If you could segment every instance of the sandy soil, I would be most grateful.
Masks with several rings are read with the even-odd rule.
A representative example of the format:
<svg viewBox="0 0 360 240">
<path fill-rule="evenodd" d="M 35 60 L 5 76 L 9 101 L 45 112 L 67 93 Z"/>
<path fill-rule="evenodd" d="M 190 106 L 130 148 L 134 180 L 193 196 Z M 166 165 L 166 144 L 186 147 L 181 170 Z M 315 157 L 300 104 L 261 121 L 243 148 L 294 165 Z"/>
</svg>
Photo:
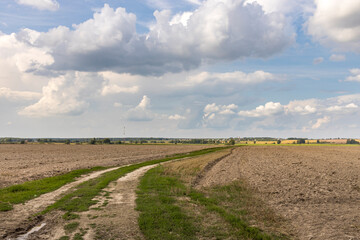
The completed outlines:
<svg viewBox="0 0 360 240">
<path fill-rule="evenodd" d="M 208 186 L 228 183 L 232 181 L 241 179 L 246 181 L 254 188 L 255 192 L 277 212 L 288 219 L 299 239 L 350 240 L 360 239 L 360 147 L 342 146 L 260 146 L 258 147 L 242 147 L 235 150 L 232 155 L 217 163 L 200 181 L 201 186 Z"/>
<path fill-rule="evenodd" d="M 206 145 L 202 146 L 184 145 L 74 145 L 52 144 L 30 144 L 20 145 L 0 144 L 0 188 L 27 181 L 56 175 L 70 171 L 75 169 L 86 168 L 97 166 L 119 166 L 127 164 L 139 162 L 162 157 L 173 154 L 198 150 L 203 148 L 212 147 Z"/>
</svg>

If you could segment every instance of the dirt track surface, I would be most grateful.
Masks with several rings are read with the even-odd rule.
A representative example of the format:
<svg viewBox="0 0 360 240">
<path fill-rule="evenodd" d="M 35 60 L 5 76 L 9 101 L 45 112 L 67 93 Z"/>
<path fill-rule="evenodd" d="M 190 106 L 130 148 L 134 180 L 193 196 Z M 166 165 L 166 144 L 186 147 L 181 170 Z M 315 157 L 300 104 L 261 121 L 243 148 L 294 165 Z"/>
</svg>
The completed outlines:
<svg viewBox="0 0 360 240">
<path fill-rule="evenodd" d="M 53 144 L 28 144 L 24 145 L 16 144 L 0 144 L 0 188 L 27 181 L 61 174 L 72 170 L 97 166 L 120 166 L 149 160 L 163 157 L 168 155 L 198 150 L 211 147 L 207 145 L 202 146 L 186 145 L 75 145 Z"/>
<path fill-rule="evenodd" d="M 88 211 L 79 213 L 81 219 L 75 220 L 80 223 L 79 228 L 87 229 L 86 233 L 83 237 L 84 240 L 103 239 L 134 240 L 140 240 L 144 238 L 138 226 L 137 219 L 139 214 L 135 209 L 136 191 L 139 181 L 139 179 L 146 171 L 158 165 L 153 165 L 140 168 L 111 183 L 104 190 L 109 193 L 109 196 L 100 195 L 93 199 L 99 202 Z M 31 234 L 28 240 L 56 240 L 67 234 L 64 230 L 64 225 L 70 222 L 66 222 L 60 217 L 61 213 L 58 212 L 46 217 L 43 223 L 46 223 L 45 227 L 38 232 Z M 74 236 L 75 232 L 70 235 Z M 106 202 L 106 206 L 102 205 Z"/>
<path fill-rule="evenodd" d="M 232 155 L 222 160 L 213 167 L 200 182 L 201 187 L 228 183 L 235 180 L 245 180 L 254 188 L 257 195 L 266 202 L 277 212 L 288 219 L 299 239 L 348 240 L 360 240 L 360 147 L 346 146 L 263 146 L 256 146 L 252 147 L 241 147 L 235 150 Z"/>
<path fill-rule="evenodd" d="M 102 174 L 117 169 L 115 168 L 110 168 L 110 169 L 94 172 L 90 174 L 85 175 L 81 177 L 77 180 L 66 185 L 52 192 L 45 194 L 26 202 L 27 203 L 14 205 L 14 209 L 10 211 L 6 212 L 0 212 L 0 222 L 3 224 L 0 224 L 0 238 L 6 234 L 11 234 L 12 230 L 16 229 L 17 232 L 25 231 L 27 226 L 29 222 L 28 218 L 34 214 L 36 214 L 42 211 L 48 206 L 52 204 L 58 199 L 60 195 L 68 191 L 72 188 L 84 182 L 98 177 Z"/>
</svg>

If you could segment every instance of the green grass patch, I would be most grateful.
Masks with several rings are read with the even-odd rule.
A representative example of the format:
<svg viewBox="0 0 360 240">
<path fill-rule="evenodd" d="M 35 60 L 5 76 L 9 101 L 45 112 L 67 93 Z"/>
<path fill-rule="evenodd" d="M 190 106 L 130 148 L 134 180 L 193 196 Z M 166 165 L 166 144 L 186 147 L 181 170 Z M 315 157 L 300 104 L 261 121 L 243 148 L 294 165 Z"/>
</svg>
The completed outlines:
<svg viewBox="0 0 360 240">
<path fill-rule="evenodd" d="M 80 223 L 78 222 L 71 222 L 73 223 L 66 224 L 64 227 L 65 232 L 67 233 L 71 233 L 75 231 L 78 227 Z"/>
<path fill-rule="evenodd" d="M 215 148 L 210 148 L 192 152 L 173 155 L 162 159 L 153 160 L 132 165 L 120 168 L 103 174 L 97 178 L 87 181 L 77 186 L 76 190 L 64 196 L 56 202 L 45 209 L 41 214 L 44 214 L 54 209 L 58 209 L 69 212 L 79 212 L 86 211 L 93 205 L 97 203 L 97 201 L 93 200 L 95 196 L 99 195 L 103 190 L 110 182 L 114 181 L 123 176 L 133 171 L 142 167 L 160 163 L 176 159 L 178 159 L 197 156 L 225 149 L 224 147 L 217 147 Z"/>
<path fill-rule="evenodd" d="M 68 236 L 63 236 L 58 239 L 60 240 L 70 240 L 70 237 Z"/>
<path fill-rule="evenodd" d="M 80 217 L 79 215 L 69 212 L 66 213 L 61 217 L 65 220 L 70 220 L 79 219 Z"/>
<path fill-rule="evenodd" d="M 85 169 L 75 170 L 65 174 L 52 177 L 49 177 L 37 180 L 26 182 L 22 184 L 15 185 L 1 189 L 0 190 L 0 203 L 6 203 L 11 206 L 11 204 L 16 204 L 23 203 L 27 201 L 37 197 L 41 195 L 55 190 L 70 182 L 74 181 L 78 177 L 85 174 L 95 171 L 107 169 L 103 167 L 95 167 L 90 169 Z M 0 211 L 5 211 L 12 210 L 5 207 L 1 207 L 2 204 L 0 204 Z"/>
<path fill-rule="evenodd" d="M 197 229 L 193 223 L 191 218 L 186 215 L 176 203 L 176 197 L 182 196 L 186 195 L 186 187 L 175 178 L 166 176 L 163 173 L 162 167 L 157 167 L 147 172 L 141 180 L 138 191 L 137 192 L 138 196 L 136 201 L 137 205 L 137 210 L 141 212 L 138 220 L 139 226 L 141 230 L 147 239 L 196 239 L 196 233 Z"/>
<path fill-rule="evenodd" d="M 12 205 L 10 203 L 4 202 L 0 202 L 0 211 L 9 211 L 13 209 Z"/>
</svg>

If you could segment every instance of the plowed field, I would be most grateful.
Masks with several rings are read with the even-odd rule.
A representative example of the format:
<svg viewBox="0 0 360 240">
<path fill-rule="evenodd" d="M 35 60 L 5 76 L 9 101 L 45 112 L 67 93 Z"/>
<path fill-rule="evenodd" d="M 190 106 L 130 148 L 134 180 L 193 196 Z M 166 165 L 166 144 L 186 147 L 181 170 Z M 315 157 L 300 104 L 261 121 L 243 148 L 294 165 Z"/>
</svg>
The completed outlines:
<svg viewBox="0 0 360 240">
<path fill-rule="evenodd" d="M 74 145 L 52 144 L 28 144 L 24 145 L 16 144 L 17 145 L 0 144 L 0 188 L 27 181 L 52 176 L 71 171 L 72 170 L 97 166 L 119 166 L 163 157 L 168 155 L 193 151 L 206 148 L 211 146 L 189 145 Z"/>
<path fill-rule="evenodd" d="M 345 239 L 360 239 L 360 146 L 265 146 L 239 147 L 232 154 L 215 165 L 199 183 L 203 186 L 224 185 L 235 180 L 245 180 L 265 202 L 278 213 L 288 220 L 297 236 L 301 239 Z"/>
</svg>

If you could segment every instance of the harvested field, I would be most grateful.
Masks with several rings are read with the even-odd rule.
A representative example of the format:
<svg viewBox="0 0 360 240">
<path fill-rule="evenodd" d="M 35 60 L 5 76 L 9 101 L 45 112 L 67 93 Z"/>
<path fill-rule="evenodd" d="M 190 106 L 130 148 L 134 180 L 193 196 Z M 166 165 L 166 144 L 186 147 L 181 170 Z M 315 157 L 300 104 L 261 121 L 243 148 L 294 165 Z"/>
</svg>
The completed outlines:
<svg viewBox="0 0 360 240">
<path fill-rule="evenodd" d="M 288 220 L 299 239 L 338 239 L 360 239 L 360 147 L 346 146 L 254 146 L 237 148 L 232 155 L 217 163 L 198 183 L 203 187 L 227 184 L 235 180 L 244 180 L 255 190 L 256 194 L 266 202 L 278 213 Z"/>
<path fill-rule="evenodd" d="M 193 151 L 211 147 L 210 145 L 74 145 L 52 144 L 30 144 L 22 145 L 0 144 L 0 188 L 28 181 L 61 174 L 72 170 L 97 166 L 120 166 L 163 157 L 168 155 Z"/>
</svg>

